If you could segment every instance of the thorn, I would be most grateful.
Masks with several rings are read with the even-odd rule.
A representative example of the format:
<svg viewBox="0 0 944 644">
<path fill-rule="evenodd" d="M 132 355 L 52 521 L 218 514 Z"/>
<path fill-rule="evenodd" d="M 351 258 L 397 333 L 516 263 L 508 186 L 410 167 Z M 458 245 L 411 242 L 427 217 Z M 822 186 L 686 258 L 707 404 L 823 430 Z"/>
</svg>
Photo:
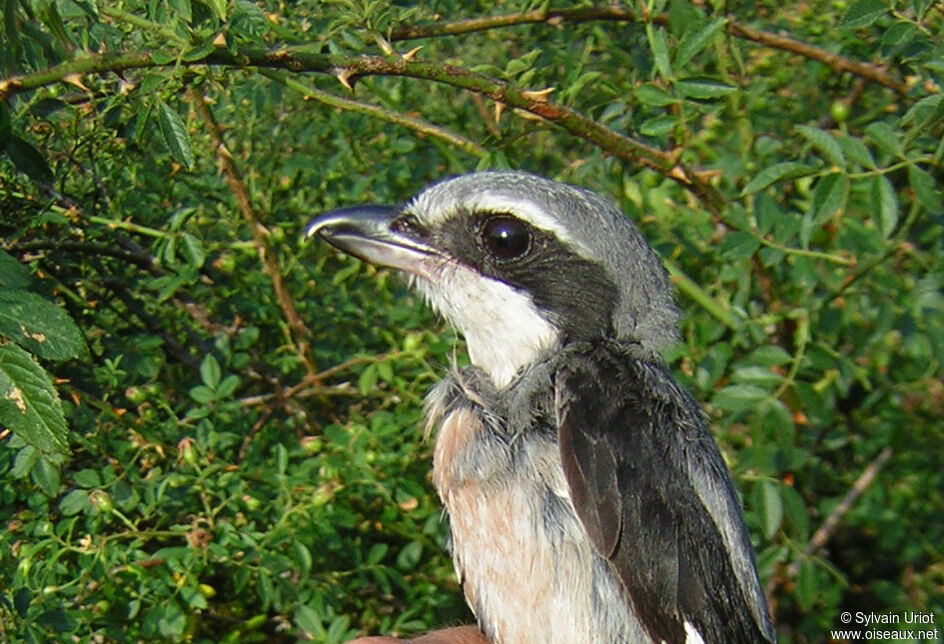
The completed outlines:
<svg viewBox="0 0 944 644">
<path fill-rule="evenodd" d="M 556 89 L 552 87 L 541 90 L 522 90 L 521 94 L 529 100 L 541 103 L 546 103 L 550 94 Z"/>
<path fill-rule="evenodd" d="M 74 74 L 69 74 L 63 77 L 63 80 L 75 86 L 84 91 L 89 92 L 89 88 L 83 84 L 81 79 L 82 75 L 78 73 L 72 73 Z"/>
<path fill-rule="evenodd" d="M 503 111 L 505 107 L 505 103 L 497 102 L 496 100 L 494 111 L 494 119 L 496 124 L 500 123 L 500 118 Z"/>
<path fill-rule="evenodd" d="M 353 84 L 349 80 L 354 74 L 353 70 L 346 68 L 342 68 L 333 72 L 335 76 L 342 85 L 350 91 L 354 92 Z"/>
<path fill-rule="evenodd" d="M 226 38 L 224 33 L 220 32 L 213 40 L 212 43 L 215 47 L 226 47 Z"/>
<path fill-rule="evenodd" d="M 409 62 L 413 60 L 418 52 L 423 48 L 423 44 L 414 48 L 401 56 L 403 60 Z"/>
</svg>

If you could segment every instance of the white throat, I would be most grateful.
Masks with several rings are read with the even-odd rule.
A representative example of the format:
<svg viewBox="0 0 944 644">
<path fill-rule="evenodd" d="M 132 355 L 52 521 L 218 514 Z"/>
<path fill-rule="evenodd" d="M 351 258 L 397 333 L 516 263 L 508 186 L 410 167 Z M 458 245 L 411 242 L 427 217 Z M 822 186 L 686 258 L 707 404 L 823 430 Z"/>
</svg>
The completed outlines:
<svg viewBox="0 0 944 644">
<path fill-rule="evenodd" d="M 472 364 L 481 368 L 489 375 L 496 387 L 501 388 L 509 384 L 521 370 L 558 341 L 559 331 L 542 316 L 529 296 L 499 281 L 488 278 L 460 264 L 450 262 L 438 265 L 436 279 L 431 280 L 420 277 L 416 281 L 416 286 L 428 299 L 464 336 Z"/>
</svg>

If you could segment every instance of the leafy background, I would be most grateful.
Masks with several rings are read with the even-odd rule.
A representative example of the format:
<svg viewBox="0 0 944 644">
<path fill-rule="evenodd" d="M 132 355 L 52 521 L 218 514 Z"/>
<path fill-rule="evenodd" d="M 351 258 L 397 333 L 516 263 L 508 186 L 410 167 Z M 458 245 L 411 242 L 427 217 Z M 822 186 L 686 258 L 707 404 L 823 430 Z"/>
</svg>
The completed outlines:
<svg viewBox="0 0 944 644">
<path fill-rule="evenodd" d="M 479 168 L 522 168 L 600 191 L 623 207 L 665 259 L 685 311 L 683 342 L 668 355 L 678 378 L 705 404 L 739 486 L 781 642 L 827 642 L 842 610 L 944 615 L 944 386 L 941 365 L 944 348 L 942 158 L 944 154 L 944 4 L 927 0 L 817 0 L 801 3 L 663 0 L 617 5 L 445 1 L 415 6 L 381 0 L 283 3 L 239 0 L 5 0 L 0 48 L 0 514 L 0 638 L 15 641 L 340 641 L 369 632 L 406 634 L 468 620 L 445 551 L 442 515 L 428 480 L 430 448 L 420 429 L 422 396 L 461 348 L 461 341 L 393 276 L 299 239 L 306 220 L 320 211 L 353 203 L 401 201 L 434 180 Z"/>
</svg>

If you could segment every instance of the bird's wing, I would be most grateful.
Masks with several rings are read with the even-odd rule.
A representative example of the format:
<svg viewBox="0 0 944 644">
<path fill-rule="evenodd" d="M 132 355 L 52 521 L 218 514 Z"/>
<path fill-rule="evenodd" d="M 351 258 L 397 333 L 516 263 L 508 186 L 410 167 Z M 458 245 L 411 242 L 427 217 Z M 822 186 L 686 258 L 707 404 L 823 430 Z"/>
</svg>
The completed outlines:
<svg viewBox="0 0 944 644">
<path fill-rule="evenodd" d="M 634 613 L 656 641 L 677 642 L 761 642 L 774 641 L 773 631 L 753 559 L 752 551 L 729 474 L 697 404 L 674 381 L 664 367 L 633 356 L 627 347 L 603 343 L 560 361 L 555 376 L 555 407 L 562 463 L 574 507 L 597 551 L 609 560 L 625 588 Z"/>
</svg>

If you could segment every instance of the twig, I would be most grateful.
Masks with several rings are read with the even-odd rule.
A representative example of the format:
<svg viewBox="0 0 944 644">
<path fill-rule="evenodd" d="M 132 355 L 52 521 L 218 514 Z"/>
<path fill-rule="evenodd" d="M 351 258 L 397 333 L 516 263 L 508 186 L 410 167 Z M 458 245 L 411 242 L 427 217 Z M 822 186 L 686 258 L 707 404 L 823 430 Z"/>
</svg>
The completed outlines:
<svg viewBox="0 0 944 644">
<path fill-rule="evenodd" d="M 186 93 L 205 123 L 211 139 L 216 149 L 218 160 L 227 182 L 236 199 L 239 208 L 250 229 L 256 247 L 264 266 L 264 270 L 269 276 L 278 302 L 291 330 L 290 335 L 299 356 L 310 376 L 316 372 L 308 353 L 308 338 L 311 334 L 298 314 L 293 301 L 282 279 L 281 269 L 276 256 L 267 239 L 268 232 L 259 220 L 252 206 L 248 192 L 238 170 L 233 162 L 232 156 L 222 139 L 222 132 L 201 94 L 191 88 Z"/>
<path fill-rule="evenodd" d="M 564 22 L 610 21 L 629 22 L 665 22 L 667 17 L 663 15 L 646 16 L 617 5 L 612 6 L 554 10 L 539 9 L 521 13 L 439 22 L 418 26 L 400 26 L 393 29 L 390 35 L 390 41 L 448 36 L 519 25 L 545 23 L 556 26 Z M 879 67 L 853 60 L 791 37 L 755 29 L 732 19 L 728 22 L 727 30 L 732 36 L 752 41 L 765 46 L 793 53 L 825 63 L 838 72 L 846 71 L 889 88 L 903 95 L 907 94 L 908 86 L 887 73 Z"/>
<path fill-rule="evenodd" d="M 862 472 L 844 497 L 815 532 L 803 551 L 802 556 L 791 562 L 780 579 L 772 578 L 768 588 L 768 595 L 777 581 L 782 581 L 794 578 L 798 574 L 803 561 L 817 551 L 823 548 L 837 528 L 842 520 L 858 499 L 873 482 L 881 468 L 892 455 L 894 450 L 890 447 L 885 447 Z"/>
<path fill-rule="evenodd" d="M 419 26 L 405 25 L 396 27 L 391 31 L 389 39 L 393 41 L 447 36 L 526 24 L 544 23 L 556 26 L 563 22 L 607 21 L 637 22 L 642 21 L 640 15 L 630 9 L 615 5 L 601 7 L 591 7 L 568 9 L 553 9 L 543 8 L 530 11 L 499 16 L 489 16 L 451 21 L 437 22 Z"/>
<path fill-rule="evenodd" d="M 481 158 L 487 154 L 487 149 L 470 139 L 424 120 L 374 105 L 341 97 L 302 83 L 281 72 L 270 70 L 260 70 L 263 75 L 300 93 L 306 100 L 311 99 L 333 107 L 362 114 L 409 128 L 419 133 L 436 137 L 468 153 Z"/>
<path fill-rule="evenodd" d="M 880 84 L 900 94 L 904 95 L 908 93 L 908 85 L 896 79 L 877 66 L 855 61 L 804 42 L 786 36 L 758 30 L 733 21 L 728 24 L 728 30 L 733 36 L 750 40 L 763 45 L 797 54 L 826 64 L 837 72 L 845 71 Z"/>
</svg>

